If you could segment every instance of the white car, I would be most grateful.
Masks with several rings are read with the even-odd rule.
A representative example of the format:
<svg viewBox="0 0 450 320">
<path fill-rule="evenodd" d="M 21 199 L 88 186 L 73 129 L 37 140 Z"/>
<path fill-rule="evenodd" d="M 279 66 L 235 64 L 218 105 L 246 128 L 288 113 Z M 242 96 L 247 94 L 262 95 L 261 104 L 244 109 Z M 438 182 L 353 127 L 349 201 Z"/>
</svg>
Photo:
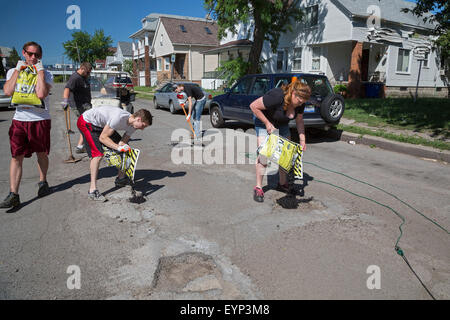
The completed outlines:
<svg viewBox="0 0 450 320">
<path fill-rule="evenodd" d="M 181 110 L 182 110 L 181 103 L 187 108 L 188 106 L 186 102 L 187 100 L 187 96 L 184 92 L 177 94 L 174 90 L 176 83 L 169 82 L 160 89 L 156 90 L 153 101 L 154 106 L 156 109 L 163 108 L 168 108 L 173 115 Z M 203 93 L 207 98 L 207 102 L 212 99 L 212 95 L 202 89 Z M 191 82 L 181 82 L 184 84 L 190 84 L 198 86 L 198 84 Z"/>
<path fill-rule="evenodd" d="M 4 94 L 3 88 L 6 81 L 6 79 L 0 79 L 0 107 L 10 107 L 11 101 L 11 97 Z"/>
</svg>

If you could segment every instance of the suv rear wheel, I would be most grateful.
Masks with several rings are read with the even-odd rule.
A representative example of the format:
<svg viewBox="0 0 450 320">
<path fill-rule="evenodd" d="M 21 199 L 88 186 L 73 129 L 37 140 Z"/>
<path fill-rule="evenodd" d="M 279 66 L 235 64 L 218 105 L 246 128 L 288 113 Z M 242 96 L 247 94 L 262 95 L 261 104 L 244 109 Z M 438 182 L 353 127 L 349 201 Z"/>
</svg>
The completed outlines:
<svg viewBox="0 0 450 320">
<path fill-rule="evenodd" d="M 212 106 L 210 112 L 210 121 L 213 127 L 216 128 L 220 128 L 224 126 L 225 121 L 219 107 L 217 106 Z"/>
<path fill-rule="evenodd" d="M 338 123 L 343 114 L 345 107 L 344 98 L 337 94 L 329 94 L 323 101 L 320 108 L 321 115 L 325 121 L 331 124 L 335 124 Z"/>
</svg>

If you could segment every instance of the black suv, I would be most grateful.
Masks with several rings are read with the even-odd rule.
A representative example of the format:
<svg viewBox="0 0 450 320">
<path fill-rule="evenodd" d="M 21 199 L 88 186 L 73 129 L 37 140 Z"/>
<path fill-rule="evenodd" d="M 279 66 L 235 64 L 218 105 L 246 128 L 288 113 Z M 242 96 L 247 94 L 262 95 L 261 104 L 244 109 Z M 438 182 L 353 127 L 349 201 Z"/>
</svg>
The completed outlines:
<svg viewBox="0 0 450 320">
<path fill-rule="evenodd" d="M 330 126 L 338 124 L 343 114 L 345 106 L 343 97 L 334 93 L 330 84 L 326 76 L 313 74 L 297 73 L 282 73 L 278 74 L 265 74 L 247 75 L 242 78 L 230 89 L 225 89 L 225 94 L 220 95 L 213 98 L 210 104 L 210 120 L 213 127 L 218 128 L 222 127 L 226 120 L 230 119 L 248 123 L 253 123 L 253 113 L 249 105 L 256 99 L 272 89 L 291 82 L 293 77 L 297 77 L 301 81 L 309 85 L 312 91 L 311 97 L 306 103 L 304 114 L 304 123 L 305 127 L 313 127 L 328 130 Z M 296 127 L 295 120 L 291 120 L 289 124 L 292 129 Z"/>
</svg>

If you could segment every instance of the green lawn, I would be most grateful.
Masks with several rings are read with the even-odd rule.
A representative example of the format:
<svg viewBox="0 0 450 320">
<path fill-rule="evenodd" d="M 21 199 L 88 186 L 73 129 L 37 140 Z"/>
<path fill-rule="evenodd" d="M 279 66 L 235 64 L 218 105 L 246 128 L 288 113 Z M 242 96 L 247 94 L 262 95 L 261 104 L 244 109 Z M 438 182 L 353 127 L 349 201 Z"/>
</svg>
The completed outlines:
<svg viewBox="0 0 450 320">
<path fill-rule="evenodd" d="M 369 126 L 378 127 L 391 126 L 416 131 L 431 130 L 438 134 L 445 134 L 448 138 L 450 127 L 450 99 L 427 98 L 419 99 L 414 103 L 412 99 L 400 99 L 388 98 L 386 99 L 350 99 L 346 100 L 346 108 L 344 115 L 346 118 L 353 119 L 357 122 L 366 122 Z"/>
<path fill-rule="evenodd" d="M 388 98 L 386 99 L 350 99 L 346 100 L 346 109 L 344 113 L 345 118 L 352 119 L 359 123 L 366 123 L 371 127 L 379 128 L 376 130 L 372 130 L 356 126 L 338 125 L 338 129 L 363 135 L 373 135 L 396 141 L 423 145 L 445 150 L 450 150 L 450 143 L 436 139 L 434 141 L 416 136 L 409 136 L 389 133 L 384 129 L 391 128 L 404 129 L 416 132 L 430 132 L 434 135 L 439 135 L 445 138 L 450 138 L 450 99 L 428 98 L 418 99 L 415 104 L 412 99 L 400 99 Z"/>
</svg>

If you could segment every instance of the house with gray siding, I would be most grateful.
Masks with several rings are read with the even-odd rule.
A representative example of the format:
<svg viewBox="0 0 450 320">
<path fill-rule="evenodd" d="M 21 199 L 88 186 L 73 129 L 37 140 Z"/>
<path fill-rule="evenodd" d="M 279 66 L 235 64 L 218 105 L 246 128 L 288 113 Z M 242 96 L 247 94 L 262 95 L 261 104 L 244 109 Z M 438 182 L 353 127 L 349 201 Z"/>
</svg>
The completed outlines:
<svg viewBox="0 0 450 320">
<path fill-rule="evenodd" d="M 366 86 L 375 83 L 381 84 L 383 96 L 410 96 L 414 93 L 419 79 L 419 96 L 448 97 L 448 80 L 441 62 L 439 52 L 434 43 L 432 32 L 435 26 L 409 13 L 402 13 L 401 8 L 413 8 L 415 3 L 399 0 L 304 0 L 299 4 L 305 13 L 305 19 L 294 23 L 293 31 L 282 35 L 277 50 L 273 53 L 268 43 L 265 43 L 261 56 L 267 62 L 263 67 L 263 72 L 302 72 L 323 74 L 327 75 L 333 85 L 339 83 L 348 84 L 349 96 L 355 97 L 364 96 Z M 238 35 L 228 35 L 220 44 L 235 40 L 246 39 L 252 40 L 252 23 L 248 25 L 240 25 Z"/>
</svg>

